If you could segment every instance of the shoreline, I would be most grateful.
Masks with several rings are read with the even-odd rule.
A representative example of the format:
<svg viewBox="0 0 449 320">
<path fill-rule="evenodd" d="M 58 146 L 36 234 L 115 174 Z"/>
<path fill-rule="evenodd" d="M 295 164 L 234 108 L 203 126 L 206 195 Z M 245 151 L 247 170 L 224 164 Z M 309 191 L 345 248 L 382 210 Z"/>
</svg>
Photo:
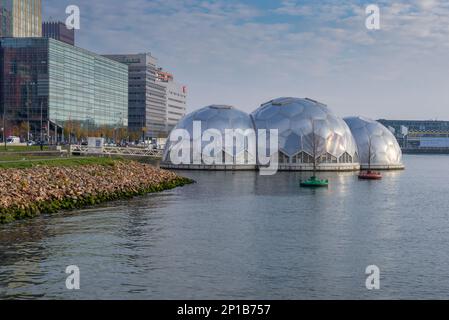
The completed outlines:
<svg viewBox="0 0 449 320">
<path fill-rule="evenodd" d="M 127 199 L 147 194 L 161 192 L 190 184 L 194 182 L 190 179 L 182 177 L 170 171 L 156 168 L 150 165 L 131 161 L 115 160 L 102 164 L 89 164 L 70 167 L 58 166 L 54 167 L 46 166 L 41 166 L 25 169 L 0 169 L 0 225 L 31 218 L 44 214 L 53 214 L 61 211 L 79 209 L 121 199 Z"/>
</svg>

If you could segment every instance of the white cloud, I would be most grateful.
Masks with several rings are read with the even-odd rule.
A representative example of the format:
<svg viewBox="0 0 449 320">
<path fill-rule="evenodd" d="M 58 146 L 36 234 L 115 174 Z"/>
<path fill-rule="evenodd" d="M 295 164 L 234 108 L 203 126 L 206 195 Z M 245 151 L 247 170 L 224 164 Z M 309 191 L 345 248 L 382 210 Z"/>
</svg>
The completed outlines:
<svg viewBox="0 0 449 320">
<path fill-rule="evenodd" d="M 193 109 L 212 103 L 228 103 L 250 111 L 266 100 L 284 95 L 307 96 L 328 102 L 340 114 L 363 114 L 374 117 L 402 116 L 407 117 L 430 117 L 449 118 L 449 108 L 442 108 L 449 103 L 449 92 L 442 85 L 447 83 L 449 22 L 449 9 L 447 4 L 437 1 L 422 1 L 414 3 L 405 0 L 393 3 L 385 0 L 378 1 L 381 8 L 381 30 L 376 32 L 365 30 L 365 7 L 348 0 L 336 2 L 328 1 L 318 5 L 305 5 L 291 0 L 280 3 L 277 9 L 264 11 L 257 7 L 224 0 L 213 1 L 141 0 L 121 1 L 117 0 L 77 1 L 81 9 L 82 29 L 79 33 L 79 46 L 103 53 L 126 53 L 150 51 L 158 57 L 162 66 L 175 73 L 178 80 L 187 83 L 190 89 L 189 108 Z M 58 16 L 71 1 L 59 0 L 47 0 L 47 15 Z M 298 16 L 297 21 L 282 22 L 282 15 Z M 307 26 L 302 25 L 303 18 L 307 18 Z"/>
<path fill-rule="evenodd" d="M 417 5 L 421 7 L 422 9 L 426 10 L 430 10 L 434 8 L 439 5 L 439 1 L 437 0 L 417 0 Z"/>
<path fill-rule="evenodd" d="M 312 7 L 304 5 L 299 4 L 295 1 L 291 0 L 285 0 L 284 2 L 283 0 L 281 6 L 275 9 L 274 12 L 278 14 L 283 14 L 287 15 L 296 16 L 310 15 L 314 12 L 313 11 Z"/>
</svg>

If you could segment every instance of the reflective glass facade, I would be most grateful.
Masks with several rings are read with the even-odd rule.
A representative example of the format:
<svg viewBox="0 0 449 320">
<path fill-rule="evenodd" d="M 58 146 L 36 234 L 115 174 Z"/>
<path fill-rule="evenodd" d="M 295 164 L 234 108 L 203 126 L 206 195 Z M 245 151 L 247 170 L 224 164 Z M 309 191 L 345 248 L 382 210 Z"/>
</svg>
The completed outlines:
<svg viewBox="0 0 449 320">
<path fill-rule="evenodd" d="M 0 40 L 1 48 L 1 73 L 0 93 L 1 99 L 0 114 L 3 114 L 3 106 L 5 107 L 6 119 L 15 123 L 29 122 L 32 132 L 39 132 L 42 118 L 47 131 L 58 128 L 64 129 L 67 123 L 76 123 L 81 127 L 88 130 L 106 126 L 112 128 L 127 127 L 128 121 L 128 66 L 53 39 L 41 38 L 7 38 Z"/>
<path fill-rule="evenodd" d="M 42 37 L 42 27 L 41 0 L 0 0 L 0 37 Z"/>
</svg>

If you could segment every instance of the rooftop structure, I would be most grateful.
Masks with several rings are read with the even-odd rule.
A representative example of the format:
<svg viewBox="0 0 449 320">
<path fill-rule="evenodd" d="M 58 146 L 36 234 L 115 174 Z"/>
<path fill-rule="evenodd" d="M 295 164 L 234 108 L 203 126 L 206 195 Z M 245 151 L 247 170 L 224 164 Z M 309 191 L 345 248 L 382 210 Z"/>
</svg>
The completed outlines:
<svg viewBox="0 0 449 320">
<path fill-rule="evenodd" d="M 175 81 L 173 75 L 167 72 L 165 72 L 160 68 L 158 72 L 157 82 L 165 87 L 166 93 L 166 130 L 168 134 L 186 114 L 187 100 L 187 87 Z"/>
<path fill-rule="evenodd" d="M 75 45 L 75 29 L 68 29 L 65 23 L 57 21 L 59 22 L 44 22 L 42 25 L 42 36 L 46 38 L 50 38 L 64 42 L 71 45 Z"/>
</svg>

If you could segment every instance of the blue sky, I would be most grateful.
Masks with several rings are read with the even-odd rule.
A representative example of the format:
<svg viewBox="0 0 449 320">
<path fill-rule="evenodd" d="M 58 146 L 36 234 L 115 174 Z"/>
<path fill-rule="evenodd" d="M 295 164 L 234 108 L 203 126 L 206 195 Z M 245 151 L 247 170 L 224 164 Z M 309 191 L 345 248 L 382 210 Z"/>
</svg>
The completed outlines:
<svg viewBox="0 0 449 320">
<path fill-rule="evenodd" d="M 43 0 L 44 17 L 65 20 L 65 6 L 77 4 L 81 11 L 81 30 L 77 31 L 77 45 L 98 53 L 127 53 L 150 52 L 158 58 L 161 66 L 174 73 L 177 80 L 189 87 L 189 111 L 211 104 L 230 104 L 249 112 L 255 109 L 262 103 L 280 96 L 308 97 L 327 103 L 339 116 L 364 115 L 374 118 L 449 119 L 449 2 L 445 0 L 432 0 L 364 1 L 360 0 L 324 1 L 287 0 L 283 1 L 251 0 L 246 1 L 226 0 L 207 1 L 185 0 Z M 365 6 L 372 3 L 381 8 L 381 31 L 370 31 L 365 28 Z"/>
</svg>

